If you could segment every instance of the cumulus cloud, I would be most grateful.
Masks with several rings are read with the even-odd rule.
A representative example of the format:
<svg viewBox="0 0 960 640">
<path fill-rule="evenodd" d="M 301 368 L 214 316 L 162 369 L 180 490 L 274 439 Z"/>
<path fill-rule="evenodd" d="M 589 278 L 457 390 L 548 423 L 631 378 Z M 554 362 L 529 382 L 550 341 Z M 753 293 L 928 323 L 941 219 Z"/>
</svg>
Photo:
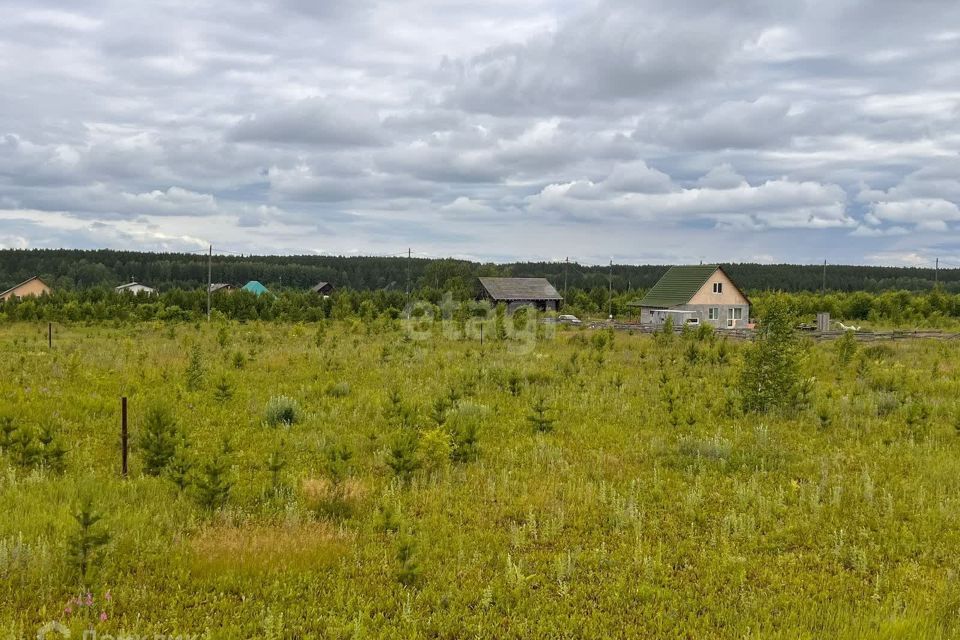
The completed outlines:
<svg viewBox="0 0 960 640">
<path fill-rule="evenodd" d="M 494 259 L 608 258 L 612 250 L 625 262 L 744 259 L 865 262 L 934 251 L 936 245 L 960 244 L 960 95 L 956 60 L 960 55 L 959 4 L 946 0 L 925 0 L 923 11 L 897 0 L 796 3 L 689 0 L 595 0 L 582 4 L 551 0 L 307 2 L 303 0 L 198 4 L 181 0 L 137 7 L 115 0 L 70 4 L 57 0 L 9 0 L 0 14 L 0 246 L 69 246 L 182 247 L 217 236 L 246 251 L 348 251 L 392 253 L 411 244 L 434 255 L 466 255 Z M 489 230 L 494 223 L 501 239 L 492 247 Z"/>
<path fill-rule="evenodd" d="M 845 193 L 838 186 L 807 182 L 793 182 L 786 180 L 776 180 L 754 185 L 743 183 L 734 187 L 721 189 L 706 187 L 682 188 L 661 193 L 639 193 L 635 192 L 607 195 L 607 182 L 595 183 L 586 181 L 549 185 L 530 200 L 531 210 L 552 213 L 565 213 L 602 219 L 605 215 L 622 215 L 648 222 L 659 222 L 663 224 L 682 224 L 696 219 L 709 220 L 719 225 L 752 229 L 773 228 L 826 228 L 851 227 L 856 223 L 845 211 Z"/>
<path fill-rule="evenodd" d="M 230 135 L 233 140 L 244 142 L 262 142 L 269 143 L 326 145 L 339 147 L 346 146 L 376 146 L 385 143 L 377 114 L 364 105 L 339 105 L 325 99 L 311 98 L 289 105 L 285 105 L 246 117 L 233 128 Z"/>
</svg>

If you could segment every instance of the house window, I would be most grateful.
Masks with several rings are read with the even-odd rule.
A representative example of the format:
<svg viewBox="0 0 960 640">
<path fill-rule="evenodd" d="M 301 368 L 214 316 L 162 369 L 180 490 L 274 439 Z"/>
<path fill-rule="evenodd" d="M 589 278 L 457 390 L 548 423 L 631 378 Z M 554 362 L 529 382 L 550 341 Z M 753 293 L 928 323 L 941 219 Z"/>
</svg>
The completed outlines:
<svg viewBox="0 0 960 640">
<path fill-rule="evenodd" d="M 712 307 L 708 309 L 708 320 L 719 320 L 719 307 Z"/>
<path fill-rule="evenodd" d="M 713 283 L 713 293 L 717 294 L 721 294 L 723 290 L 723 283 L 721 282 L 717 282 Z"/>
<path fill-rule="evenodd" d="M 738 307 L 734 307 L 732 308 L 728 308 L 727 313 L 727 326 L 731 327 L 735 326 L 735 322 L 742 319 L 742 308 Z"/>
</svg>

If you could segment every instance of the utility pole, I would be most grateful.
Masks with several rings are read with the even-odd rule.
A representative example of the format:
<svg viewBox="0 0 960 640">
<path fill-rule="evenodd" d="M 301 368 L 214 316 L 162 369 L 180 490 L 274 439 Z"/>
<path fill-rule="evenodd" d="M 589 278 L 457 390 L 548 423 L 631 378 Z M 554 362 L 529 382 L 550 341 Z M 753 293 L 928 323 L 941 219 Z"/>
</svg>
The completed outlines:
<svg viewBox="0 0 960 640">
<path fill-rule="evenodd" d="M 410 265 L 412 250 L 408 246 L 408 253 L 407 274 L 406 293 L 408 300 L 410 295 Z"/>
<path fill-rule="evenodd" d="M 567 296 L 567 282 L 568 278 L 567 277 L 569 261 L 569 257 L 565 257 L 564 278 L 564 300 Z"/>
<path fill-rule="evenodd" d="M 938 285 L 938 280 L 939 262 L 939 258 L 935 258 L 935 289 Z"/>
<path fill-rule="evenodd" d="M 608 312 L 609 320 L 613 320 L 612 309 L 612 287 L 613 265 L 612 257 L 610 261 L 609 280 L 609 284 L 608 307 Z"/>
<path fill-rule="evenodd" d="M 825 295 L 826 274 L 827 261 L 824 259 L 822 276 L 821 295 Z"/>
<path fill-rule="evenodd" d="M 211 321 L 211 306 L 212 284 L 212 244 L 209 245 L 208 262 L 207 303 L 207 321 Z"/>
</svg>

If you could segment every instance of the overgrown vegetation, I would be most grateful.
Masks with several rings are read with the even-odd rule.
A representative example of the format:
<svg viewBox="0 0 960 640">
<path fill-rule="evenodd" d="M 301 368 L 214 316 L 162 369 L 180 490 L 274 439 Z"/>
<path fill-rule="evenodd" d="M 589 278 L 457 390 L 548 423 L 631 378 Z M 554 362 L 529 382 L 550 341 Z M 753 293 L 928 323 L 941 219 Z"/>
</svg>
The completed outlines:
<svg viewBox="0 0 960 640">
<path fill-rule="evenodd" d="M 956 637 L 960 538 L 960 344 L 949 340 L 858 344 L 852 336 L 817 345 L 793 334 L 792 297 L 760 307 L 766 321 L 755 346 L 702 329 L 656 336 L 564 327 L 530 345 L 512 339 L 509 316 L 499 341 L 490 317 L 482 348 L 476 335 L 438 330 L 434 321 L 416 338 L 390 317 L 310 323 L 98 323 L 61 326 L 52 350 L 46 348 L 46 324 L 0 323 L 0 590 L 0 625 L 12 638 L 34 637 L 41 624 L 58 620 L 78 637 L 92 628 L 101 636 L 208 633 L 208 637 L 651 637 L 791 638 Z M 119 397 L 130 399 L 130 475 L 119 476 Z M 190 384 L 193 361 L 203 373 Z"/>
</svg>

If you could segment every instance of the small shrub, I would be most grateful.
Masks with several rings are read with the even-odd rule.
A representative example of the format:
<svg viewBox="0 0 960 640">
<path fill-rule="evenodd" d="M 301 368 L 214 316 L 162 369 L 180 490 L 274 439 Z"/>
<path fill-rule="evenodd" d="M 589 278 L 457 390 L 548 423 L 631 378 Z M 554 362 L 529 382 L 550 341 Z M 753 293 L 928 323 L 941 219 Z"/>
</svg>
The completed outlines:
<svg viewBox="0 0 960 640">
<path fill-rule="evenodd" d="M 200 466 L 194 486 L 196 501 L 204 508 L 210 510 L 221 508 L 227 504 L 233 485 L 233 480 L 230 476 L 230 448 L 228 443 L 224 442 L 218 452 Z"/>
<path fill-rule="evenodd" d="M 420 467 L 421 463 L 417 456 L 418 440 L 416 433 L 405 429 L 396 435 L 390 445 L 386 461 L 387 466 L 392 470 L 395 475 L 405 483 L 409 483 L 413 475 Z"/>
<path fill-rule="evenodd" d="M 295 401 L 291 398 L 282 395 L 271 397 L 266 406 L 265 411 L 265 418 L 266 422 L 269 426 L 274 427 L 281 425 L 289 427 L 299 421 L 299 409 Z"/>
<path fill-rule="evenodd" d="M 340 444 L 334 444 L 327 447 L 324 452 L 323 468 L 327 476 L 334 485 L 338 484 L 347 478 L 351 470 L 351 461 L 353 457 L 353 453 L 346 445 Z"/>
<path fill-rule="evenodd" d="M 423 468 L 430 472 L 443 470 L 448 466 L 453 452 L 453 446 L 450 434 L 442 428 L 427 430 L 420 438 L 418 445 L 418 453 Z"/>
<path fill-rule="evenodd" d="M 532 426 L 536 432 L 541 433 L 551 432 L 554 428 L 555 420 L 548 415 L 550 408 L 543 397 L 537 397 L 532 408 L 532 413 L 527 416 L 527 420 Z"/>
<path fill-rule="evenodd" d="M 196 391 L 201 387 L 204 375 L 204 370 L 202 360 L 202 356 L 199 347 L 195 346 L 191 349 L 188 365 L 186 371 L 186 386 L 189 391 Z"/>
<path fill-rule="evenodd" d="M 396 555 L 398 564 L 397 579 L 401 584 L 407 587 L 412 587 L 419 583 L 421 572 L 417 556 L 415 543 L 412 537 L 408 536 L 404 536 L 399 540 Z"/>
<path fill-rule="evenodd" d="M 402 524 L 399 509 L 395 503 L 391 502 L 383 502 L 378 508 L 377 528 L 384 533 L 395 533 L 399 531 Z"/>
<path fill-rule="evenodd" d="M 217 402 L 224 403 L 230 400 L 233 396 L 233 389 L 228 379 L 223 375 L 221 375 L 216 385 L 214 393 L 214 397 Z"/>
<path fill-rule="evenodd" d="M 858 345 L 852 329 L 844 332 L 843 336 L 835 342 L 834 349 L 837 359 L 839 365 L 845 367 L 852 361 L 858 349 Z"/>
<path fill-rule="evenodd" d="M 351 390 L 349 383 L 343 381 L 333 384 L 328 387 L 326 392 L 328 396 L 335 398 L 342 398 L 348 396 Z"/>
<path fill-rule="evenodd" d="M 475 421 L 469 420 L 465 420 L 457 424 L 453 432 L 451 459 L 456 462 L 470 462 L 479 458 L 479 427 Z"/>
</svg>

